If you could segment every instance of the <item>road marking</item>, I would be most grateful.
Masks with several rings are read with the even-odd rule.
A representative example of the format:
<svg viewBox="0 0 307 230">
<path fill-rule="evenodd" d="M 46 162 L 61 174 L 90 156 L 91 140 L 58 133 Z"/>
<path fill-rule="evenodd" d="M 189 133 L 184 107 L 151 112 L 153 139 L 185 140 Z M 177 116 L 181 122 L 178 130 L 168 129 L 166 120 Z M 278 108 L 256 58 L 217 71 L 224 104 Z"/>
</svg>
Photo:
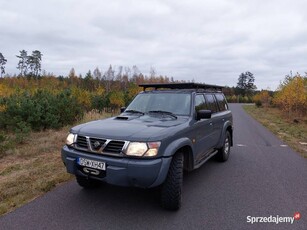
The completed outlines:
<svg viewBox="0 0 307 230">
<path fill-rule="evenodd" d="M 280 145 L 280 147 L 288 147 L 288 145 Z"/>
<path fill-rule="evenodd" d="M 246 145 L 242 144 L 237 144 L 238 147 L 246 147 Z"/>
</svg>

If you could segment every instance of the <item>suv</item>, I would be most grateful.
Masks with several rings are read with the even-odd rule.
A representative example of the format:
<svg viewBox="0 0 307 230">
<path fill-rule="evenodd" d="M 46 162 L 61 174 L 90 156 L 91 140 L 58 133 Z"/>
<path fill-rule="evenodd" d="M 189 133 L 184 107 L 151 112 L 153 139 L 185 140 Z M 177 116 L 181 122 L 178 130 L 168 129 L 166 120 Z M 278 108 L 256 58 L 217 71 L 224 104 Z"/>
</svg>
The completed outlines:
<svg viewBox="0 0 307 230">
<path fill-rule="evenodd" d="M 122 108 L 120 116 L 90 122 L 73 127 L 67 137 L 66 144 L 62 149 L 62 159 L 68 172 L 75 175 L 79 185 L 85 188 L 91 188 L 99 186 L 100 182 L 104 182 L 115 185 L 147 188 L 160 187 L 161 199 L 161 206 L 167 209 L 176 210 L 181 207 L 181 197 L 183 173 L 184 170 L 190 171 L 198 168 L 209 159 L 214 156 L 221 161 L 226 161 L 230 153 L 230 148 L 233 144 L 233 129 L 232 114 L 228 107 L 225 97 L 221 91 L 221 86 L 190 83 L 177 83 L 175 84 L 144 84 L 140 85 L 144 90 L 136 96 L 127 108 Z"/>
</svg>

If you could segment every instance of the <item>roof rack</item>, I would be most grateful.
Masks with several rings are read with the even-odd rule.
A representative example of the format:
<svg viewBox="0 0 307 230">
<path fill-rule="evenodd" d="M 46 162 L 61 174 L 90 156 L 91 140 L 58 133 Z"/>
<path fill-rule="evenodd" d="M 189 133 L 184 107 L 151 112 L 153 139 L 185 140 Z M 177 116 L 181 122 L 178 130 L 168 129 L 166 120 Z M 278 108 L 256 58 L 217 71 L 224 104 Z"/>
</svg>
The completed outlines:
<svg viewBox="0 0 307 230">
<path fill-rule="evenodd" d="M 213 85 L 197 83 L 155 83 L 151 84 L 139 84 L 139 87 L 143 87 L 143 91 L 144 91 L 148 88 L 155 88 L 155 90 L 163 88 L 164 89 L 203 89 L 218 90 L 220 91 L 225 87 L 221 86 Z"/>
</svg>

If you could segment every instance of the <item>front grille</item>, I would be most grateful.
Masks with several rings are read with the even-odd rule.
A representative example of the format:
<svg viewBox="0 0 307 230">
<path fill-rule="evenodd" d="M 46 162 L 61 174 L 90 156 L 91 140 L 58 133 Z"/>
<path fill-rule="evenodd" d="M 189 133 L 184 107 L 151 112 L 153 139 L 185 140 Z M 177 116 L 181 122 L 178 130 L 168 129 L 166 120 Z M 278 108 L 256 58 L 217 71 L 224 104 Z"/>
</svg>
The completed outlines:
<svg viewBox="0 0 307 230">
<path fill-rule="evenodd" d="M 105 139 L 91 138 L 90 137 L 90 142 L 92 149 L 92 150 L 97 151 L 104 145 L 106 141 Z"/>
<path fill-rule="evenodd" d="M 80 150 L 94 153 L 98 154 L 115 155 L 120 156 L 123 154 L 121 154 L 124 148 L 128 145 L 128 141 L 123 141 L 107 139 L 95 138 L 97 137 L 79 136 L 78 134 L 76 141 L 75 145 L 74 145 L 76 149 L 80 149 Z"/>
<path fill-rule="evenodd" d="M 125 142 L 123 141 L 110 141 L 107 145 L 103 150 L 104 152 L 115 153 L 120 153 L 122 150 L 124 146 Z"/>
<path fill-rule="evenodd" d="M 85 136 L 79 136 L 78 134 L 77 138 L 77 142 L 76 140 L 77 147 L 81 148 L 88 149 L 88 147 L 87 140 Z"/>
</svg>

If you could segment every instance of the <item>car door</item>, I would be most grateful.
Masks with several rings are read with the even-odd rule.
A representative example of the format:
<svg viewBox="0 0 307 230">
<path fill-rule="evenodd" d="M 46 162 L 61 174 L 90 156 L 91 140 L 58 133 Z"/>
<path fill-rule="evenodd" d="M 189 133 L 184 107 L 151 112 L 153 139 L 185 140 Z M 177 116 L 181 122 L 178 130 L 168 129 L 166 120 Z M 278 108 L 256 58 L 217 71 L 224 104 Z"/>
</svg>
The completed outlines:
<svg viewBox="0 0 307 230">
<path fill-rule="evenodd" d="M 218 135 L 218 139 L 220 139 L 223 134 L 224 133 L 222 133 L 225 122 L 230 121 L 232 122 L 232 116 L 230 111 L 229 110 L 228 105 L 226 101 L 225 96 L 221 93 L 215 93 L 214 95 L 216 99 L 216 101 L 218 105 L 219 110 L 216 115 L 215 115 L 217 119 L 216 123 L 216 127 Z"/>
<path fill-rule="evenodd" d="M 195 122 L 193 126 L 194 146 L 196 157 L 195 155 L 196 162 L 200 162 L 203 158 L 205 158 L 208 153 L 210 153 L 210 150 L 214 147 L 212 143 L 213 139 L 213 128 L 212 124 L 211 119 L 202 119 L 197 121 L 196 118 L 196 114 L 198 110 L 203 110 L 203 109 L 207 110 L 208 108 L 203 94 L 197 94 L 196 93 L 194 102 L 195 114 Z"/>
<path fill-rule="evenodd" d="M 207 94 L 206 92 L 205 97 L 205 99 L 209 109 L 212 111 L 211 124 L 212 128 L 211 143 L 210 147 L 213 148 L 217 145 L 220 137 L 221 123 L 221 118 L 219 112 L 219 108 L 216 101 L 215 96 L 212 94 Z"/>
</svg>

